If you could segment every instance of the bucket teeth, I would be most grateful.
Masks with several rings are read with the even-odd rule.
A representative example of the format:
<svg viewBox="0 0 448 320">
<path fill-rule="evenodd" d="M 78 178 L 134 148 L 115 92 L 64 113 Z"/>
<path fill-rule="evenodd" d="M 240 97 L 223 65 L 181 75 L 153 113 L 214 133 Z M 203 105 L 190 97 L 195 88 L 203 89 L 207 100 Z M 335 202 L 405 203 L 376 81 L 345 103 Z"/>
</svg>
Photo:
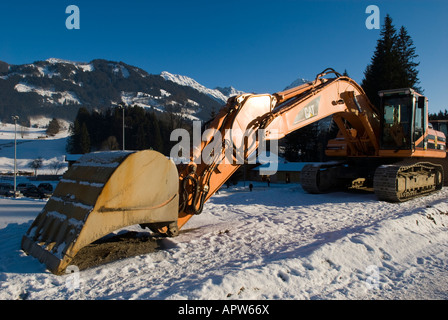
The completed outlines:
<svg viewBox="0 0 448 320">
<path fill-rule="evenodd" d="M 174 163 L 158 152 L 147 150 L 138 152 L 106 152 L 89 154 L 83 157 L 64 174 L 54 193 L 22 239 L 22 249 L 27 253 L 37 258 L 46 265 L 49 270 L 57 274 L 61 274 L 79 250 L 94 241 L 118 229 L 131 225 L 145 223 L 177 223 L 178 209 L 178 173 Z"/>
</svg>

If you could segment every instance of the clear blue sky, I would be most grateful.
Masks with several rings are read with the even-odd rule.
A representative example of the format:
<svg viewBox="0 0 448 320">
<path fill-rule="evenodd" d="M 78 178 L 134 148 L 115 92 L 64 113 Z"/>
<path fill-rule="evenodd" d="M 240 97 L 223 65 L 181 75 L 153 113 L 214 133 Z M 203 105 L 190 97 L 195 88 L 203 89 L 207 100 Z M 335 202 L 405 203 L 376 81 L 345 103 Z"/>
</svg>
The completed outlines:
<svg viewBox="0 0 448 320">
<path fill-rule="evenodd" d="M 95 1 L 65 0 L 44 1 L 1 1 L 0 6 L 0 59 L 11 64 L 23 64 L 52 57 L 77 61 L 88 61 L 99 58 L 121 61 L 140 67 L 150 73 L 157 74 L 163 71 L 190 76 L 206 86 L 211 87 L 231 85 L 241 90 L 260 93 L 280 91 L 298 77 L 313 79 L 317 73 L 330 66 L 342 73 L 346 69 L 352 78 L 361 83 L 365 68 L 370 61 L 380 30 L 368 30 L 364 24 L 368 16 L 365 12 L 367 6 L 373 4 L 379 6 L 381 24 L 386 14 L 390 14 L 397 29 L 404 25 L 411 36 L 417 49 L 421 84 L 430 101 L 430 112 L 448 108 L 446 93 L 448 86 L 448 1 L 402 1 L 398 0 L 380 1 L 348 1 L 238 0 L 179 1 L 161 0 Z M 65 12 L 66 6 L 76 4 L 80 10 L 80 30 L 68 30 L 64 24 L 68 16 Z"/>
</svg>

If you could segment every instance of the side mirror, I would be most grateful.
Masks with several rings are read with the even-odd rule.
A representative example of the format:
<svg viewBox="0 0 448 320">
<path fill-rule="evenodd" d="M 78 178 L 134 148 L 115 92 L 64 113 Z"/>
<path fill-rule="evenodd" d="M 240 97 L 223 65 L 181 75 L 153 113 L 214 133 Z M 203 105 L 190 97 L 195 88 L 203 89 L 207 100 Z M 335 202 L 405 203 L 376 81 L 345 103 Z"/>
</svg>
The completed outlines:
<svg viewBox="0 0 448 320">
<path fill-rule="evenodd" d="M 419 97 L 418 98 L 418 108 L 424 109 L 426 100 L 426 98 L 427 97 L 421 96 Z"/>
</svg>

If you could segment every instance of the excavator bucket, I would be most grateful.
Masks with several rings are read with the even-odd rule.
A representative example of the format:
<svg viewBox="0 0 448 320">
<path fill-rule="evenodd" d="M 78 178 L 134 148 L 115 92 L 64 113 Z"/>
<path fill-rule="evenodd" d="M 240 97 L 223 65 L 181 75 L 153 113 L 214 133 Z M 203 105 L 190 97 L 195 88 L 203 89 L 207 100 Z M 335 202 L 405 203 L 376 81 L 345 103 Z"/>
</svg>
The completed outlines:
<svg viewBox="0 0 448 320">
<path fill-rule="evenodd" d="M 114 231 L 127 226 L 139 224 L 162 226 L 166 225 L 177 226 L 179 177 L 175 163 L 159 153 L 151 150 L 134 152 L 100 152 L 87 154 L 69 168 L 56 188 L 54 193 L 22 239 L 22 250 L 40 260 L 53 273 L 62 274 L 80 249 Z"/>
</svg>

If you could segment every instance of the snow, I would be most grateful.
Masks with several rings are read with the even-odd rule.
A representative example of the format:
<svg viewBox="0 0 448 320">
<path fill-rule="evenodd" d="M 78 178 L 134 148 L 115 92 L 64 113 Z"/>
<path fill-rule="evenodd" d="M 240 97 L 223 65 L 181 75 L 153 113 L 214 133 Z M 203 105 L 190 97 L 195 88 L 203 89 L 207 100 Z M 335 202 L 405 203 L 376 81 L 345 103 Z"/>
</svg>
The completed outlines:
<svg viewBox="0 0 448 320">
<path fill-rule="evenodd" d="M 47 102 L 51 102 L 56 101 L 60 104 L 63 104 L 64 102 L 78 104 L 82 104 L 78 98 L 75 93 L 71 92 L 65 92 L 67 91 L 59 92 L 54 90 L 53 88 L 47 89 L 42 88 L 24 83 L 19 83 L 13 88 L 18 92 L 35 92 L 43 97 L 47 97 Z M 54 101 L 53 95 L 55 95 L 60 93 L 61 97 Z"/>
<path fill-rule="evenodd" d="M 47 136 L 45 132 L 47 126 L 51 119 L 44 117 L 35 117 L 30 119 L 31 127 L 24 127 L 18 124 L 17 127 L 17 171 L 33 171 L 28 165 L 31 161 L 40 157 L 44 160 L 42 168 L 38 170 L 38 174 L 54 174 L 55 169 L 50 166 L 56 161 L 61 162 L 65 165 L 59 173 L 63 172 L 67 166 L 64 160 L 67 140 L 69 133 L 69 123 L 66 121 L 59 120 L 62 128 L 59 133 L 54 136 Z M 0 122 L 0 173 L 12 173 L 14 168 L 14 133 L 15 131 L 14 124 L 4 123 Z M 22 176 L 17 179 L 22 180 Z"/>
<path fill-rule="evenodd" d="M 84 72 L 90 72 L 94 71 L 94 67 L 93 64 L 78 64 L 77 67 L 79 68 Z"/>
<path fill-rule="evenodd" d="M 266 299 L 448 299 L 448 188 L 443 188 L 439 193 L 402 203 L 379 202 L 372 193 L 337 192 L 317 195 L 308 194 L 297 184 L 282 184 L 254 182 L 254 189 L 250 193 L 247 180 L 229 188 L 224 187 L 206 203 L 202 214 L 194 217 L 185 225 L 178 237 L 163 239 L 163 250 L 128 258 L 82 271 L 61 276 L 52 275 L 40 262 L 20 250 L 21 239 L 35 218 L 46 204 L 46 200 L 0 198 L 0 299 L 132 299 L 197 299 L 201 300 Z M 58 137 L 34 141 L 33 137 L 42 134 L 42 128 L 29 128 L 27 140 L 20 144 L 21 156 L 35 157 L 39 148 L 45 148 L 44 156 L 60 158 L 64 153 Z M 1 166 L 6 166 L 6 157 L 10 161 L 11 147 L 8 143 L 15 132 L 12 124 L 0 124 Z M 115 233 L 128 231 L 149 232 L 137 226 L 131 226 Z M 118 152 L 110 156 L 110 164 L 122 153 Z M 54 217 L 66 218 L 58 212 L 51 212 Z"/>
<path fill-rule="evenodd" d="M 72 165 L 77 166 L 102 167 L 115 168 L 121 163 L 123 158 L 134 152 L 131 151 L 105 151 L 101 152 L 94 152 L 83 155 L 77 162 Z"/>
<path fill-rule="evenodd" d="M 161 95 L 163 97 L 167 97 L 171 96 L 171 93 L 170 93 L 163 89 L 160 89 Z"/>
<path fill-rule="evenodd" d="M 163 107 L 158 100 L 159 100 L 163 97 L 159 96 L 153 96 L 147 93 L 141 92 L 128 92 L 122 91 L 121 94 L 121 99 L 125 104 L 134 106 L 135 105 L 139 106 L 143 108 L 150 108 L 152 107 L 158 110 L 163 111 Z"/>
<path fill-rule="evenodd" d="M 293 88 L 304 84 L 310 82 L 309 80 L 303 78 L 299 78 L 295 80 L 292 83 L 286 87 L 285 88 L 284 90 L 292 89 Z"/>
<path fill-rule="evenodd" d="M 48 69 L 50 68 L 47 67 L 43 68 L 39 66 L 37 68 L 40 74 L 40 76 L 45 77 L 51 78 L 55 77 L 59 77 L 61 76 L 60 73 L 55 72 Z"/>
<path fill-rule="evenodd" d="M 113 68 L 112 71 L 116 74 L 121 74 L 124 78 L 128 78 L 130 75 L 129 71 L 123 66 L 120 64 L 108 64 Z"/>
<path fill-rule="evenodd" d="M 77 63 L 70 60 L 68 60 L 57 58 L 48 58 L 46 61 L 51 64 L 57 64 L 61 63 L 66 64 L 77 64 Z"/>
<path fill-rule="evenodd" d="M 73 61 L 56 58 L 50 58 L 46 60 L 46 61 L 51 64 L 56 64 L 60 63 L 67 64 L 71 64 L 82 70 L 84 72 L 89 72 L 94 71 L 94 67 L 92 64 L 84 62 L 75 62 Z"/>
<path fill-rule="evenodd" d="M 268 188 L 265 184 L 255 183 L 254 191 L 250 192 L 241 184 L 228 189 L 224 188 L 207 202 L 203 213 L 191 219 L 178 237 L 163 240 L 166 249 L 152 253 L 129 258 L 79 272 L 79 289 L 70 288 L 67 283 L 70 276 L 54 276 L 34 258 L 27 256 L 19 250 L 21 238 L 31 224 L 31 220 L 44 205 L 44 201 L 0 199 L 0 299 L 16 299 L 24 295 L 30 299 L 271 299 L 448 299 L 447 231 L 448 215 L 447 187 L 437 194 L 399 204 L 380 202 L 371 194 L 336 193 L 325 195 L 307 195 L 297 184 L 273 184 Z M 131 226 L 129 230 L 144 232 L 137 226 Z"/>
<path fill-rule="evenodd" d="M 237 91 L 233 88 L 229 91 L 229 95 L 225 95 L 220 91 L 216 89 L 210 89 L 199 83 L 195 80 L 187 76 L 182 75 L 172 74 L 166 71 L 164 71 L 160 74 L 165 80 L 169 80 L 182 86 L 187 86 L 191 87 L 196 90 L 209 96 L 219 102 L 225 104 L 230 96 L 236 94 L 241 94 L 244 92 Z"/>
</svg>

